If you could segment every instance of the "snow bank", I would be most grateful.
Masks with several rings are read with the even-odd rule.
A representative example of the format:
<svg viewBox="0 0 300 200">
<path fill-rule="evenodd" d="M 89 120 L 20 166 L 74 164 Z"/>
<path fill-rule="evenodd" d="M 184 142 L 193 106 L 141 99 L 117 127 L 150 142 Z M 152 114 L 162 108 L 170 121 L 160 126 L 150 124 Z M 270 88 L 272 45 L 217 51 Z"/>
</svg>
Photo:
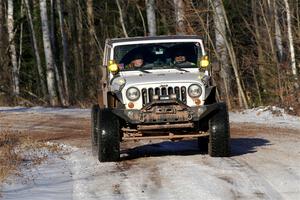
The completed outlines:
<svg viewBox="0 0 300 200">
<path fill-rule="evenodd" d="M 55 145 L 62 148 L 61 152 L 53 152 L 41 149 L 41 153 L 48 158 L 39 165 L 28 165 L 25 163 L 20 166 L 20 175 L 14 175 L 9 177 L 0 187 L 0 191 L 3 199 L 22 199 L 26 200 L 55 199 L 62 199 L 66 200 L 68 199 L 72 199 L 73 182 L 72 173 L 69 162 L 65 158 L 69 156 L 64 152 L 71 152 L 78 149 L 65 144 L 59 144 L 50 142 L 46 142 L 47 145 Z"/>
<path fill-rule="evenodd" d="M 245 110 L 238 112 L 230 112 L 229 116 L 230 120 L 230 122 L 239 123 L 253 123 L 276 127 L 283 127 L 287 128 L 300 129 L 300 117 L 290 115 L 285 112 L 284 109 L 279 108 L 274 106 L 269 106 L 265 107 L 259 107 Z"/>
</svg>

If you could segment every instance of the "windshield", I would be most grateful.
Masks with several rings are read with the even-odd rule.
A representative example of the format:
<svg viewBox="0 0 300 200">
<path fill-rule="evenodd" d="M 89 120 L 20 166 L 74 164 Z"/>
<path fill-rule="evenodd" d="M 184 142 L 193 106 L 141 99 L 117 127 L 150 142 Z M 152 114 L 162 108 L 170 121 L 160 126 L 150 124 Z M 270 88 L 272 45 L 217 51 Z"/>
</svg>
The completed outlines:
<svg viewBox="0 0 300 200">
<path fill-rule="evenodd" d="M 114 49 L 114 60 L 118 65 L 121 70 L 142 70 L 151 69 L 174 68 L 176 69 L 181 68 L 185 68 L 196 67 L 197 62 L 197 58 L 202 56 L 200 43 L 194 42 L 188 42 L 182 43 L 176 42 L 178 43 L 168 43 L 146 44 L 140 44 L 124 45 L 116 46 Z"/>
</svg>

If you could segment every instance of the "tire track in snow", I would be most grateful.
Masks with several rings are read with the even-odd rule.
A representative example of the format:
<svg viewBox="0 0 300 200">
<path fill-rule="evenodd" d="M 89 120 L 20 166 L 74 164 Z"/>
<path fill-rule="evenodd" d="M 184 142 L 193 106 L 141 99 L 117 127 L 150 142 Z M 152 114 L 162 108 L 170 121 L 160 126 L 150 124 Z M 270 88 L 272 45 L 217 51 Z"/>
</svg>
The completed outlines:
<svg viewBox="0 0 300 200">
<path fill-rule="evenodd" d="M 244 181 L 248 183 L 248 182 L 251 183 L 250 187 L 253 191 L 253 192 L 257 197 L 257 198 L 261 199 L 280 200 L 284 198 L 282 196 L 261 174 L 250 165 L 246 162 L 239 160 L 239 161 L 233 158 L 225 158 L 225 159 L 237 172 L 239 174 L 243 177 L 245 177 Z"/>
</svg>

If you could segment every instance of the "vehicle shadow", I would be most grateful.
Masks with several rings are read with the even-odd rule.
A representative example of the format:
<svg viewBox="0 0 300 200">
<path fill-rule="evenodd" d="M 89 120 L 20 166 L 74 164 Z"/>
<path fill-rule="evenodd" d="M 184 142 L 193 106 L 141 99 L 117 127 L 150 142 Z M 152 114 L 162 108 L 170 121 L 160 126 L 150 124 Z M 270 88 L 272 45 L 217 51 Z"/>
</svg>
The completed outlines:
<svg viewBox="0 0 300 200">
<path fill-rule="evenodd" d="M 136 148 L 126 149 L 122 151 L 121 152 L 121 160 L 129 160 L 142 157 L 153 157 L 158 156 L 179 155 L 192 155 L 199 154 L 202 152 L 199 150 L 197 140 L 181 140 L 183 141 L 178 141 L 174 142 L 170 141 L 166 141 L 157 143 L 150 144 L 134 147 Z"/>
<path fill-rule="evenodd" d="M 258 151 L 258 147 L 267 146 L 272 145 L 269 140 L 264 139 L 260 138 L 232 138 L 231 141 L 231 156 L 238 156 L 251 153 L 254 153 Z"/>
<path fill-rule="evenodd" d="M 163 156 L 176 155 L 183 156 L 201 154 L 208 154 L 207 150 L 201 150 L 199 149 L 197 140 L 184 140 L 175 142 L 167 141 L 158 143 L 143 145 L 129 149 L 121 150 L 121 160 L 129 160 L 144 157 L 152 157 Z M 257 152 L 257 147 L 266 146 L 271 145 L 270 141 L 265 139 L 257 138 L 231 138 L 231 156 L 238 156 L 246 154 L 253 153 Z"/>
</svg>

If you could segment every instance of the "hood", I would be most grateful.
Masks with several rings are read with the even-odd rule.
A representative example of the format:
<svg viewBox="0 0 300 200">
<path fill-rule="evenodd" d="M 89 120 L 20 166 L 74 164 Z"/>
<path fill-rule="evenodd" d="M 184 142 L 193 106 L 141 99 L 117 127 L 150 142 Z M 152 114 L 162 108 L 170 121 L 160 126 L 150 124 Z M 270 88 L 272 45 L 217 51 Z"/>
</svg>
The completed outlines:
<svg viewBox="0 0 300 200">
<path fill-rule="evenodd" d="M 156 83 L 179 83 L 177 82 L 186 83 L 197 82 L 201 82 L 201 78 L 203 77 L 204 73 L 197 71 L 199 70 L 193 71 L 186 71 L 188 72 L 175 70 L 170 71 L 160 70 L 158 74 L 158 72 L 148 71 L 151 73 L 140 72 L 134 71 L 134 73 L 122 73 L 121 75 L 126 81 L 126 87 L 141 85 L 144 85 Z"/>
</svg>

